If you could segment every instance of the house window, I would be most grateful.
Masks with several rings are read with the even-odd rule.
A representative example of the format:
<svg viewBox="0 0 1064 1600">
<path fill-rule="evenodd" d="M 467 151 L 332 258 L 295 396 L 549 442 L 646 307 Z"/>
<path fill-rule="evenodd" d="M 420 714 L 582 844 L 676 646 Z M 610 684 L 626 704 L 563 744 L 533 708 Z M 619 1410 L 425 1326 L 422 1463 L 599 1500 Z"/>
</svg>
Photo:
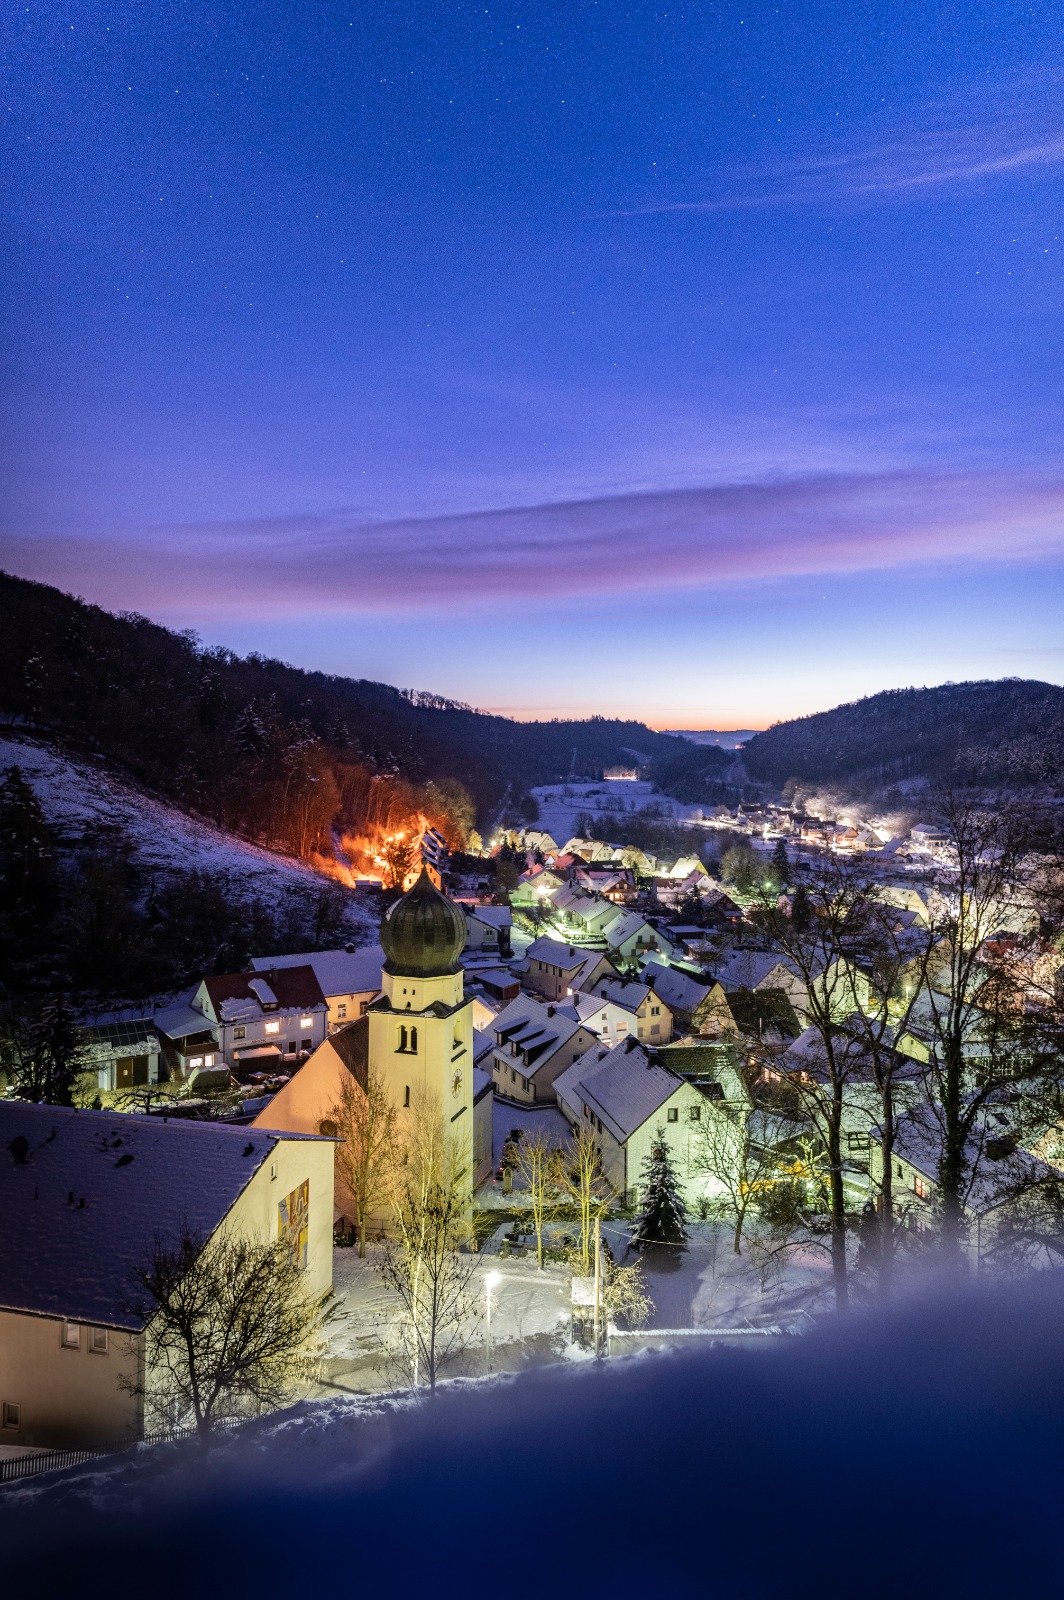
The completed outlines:
<svg viewBox="0 0 1064 1600">
<path fill-rule="evenodd" d="M 693 1106 L 689 1108 L 689 1120 L 692 1122 L 699 1122 L 701 1115 L 701 1108 L 698 1106 Z"/>
<path fill-rule="evenodd" d="M 103 1328 L 91 1328 L 89 1335 L 89 1349 L 91 1353 L 97 1353 L 106 1354 L 108 1350 L 108 1330 Z"/>
<path fill-rule="evenodd" d="M 203 1063 L 205 1067 L 213 1067 L 215 1059 L 213 1054 L 205 1054 L 203 1058 Z"/>
<path fill-rule="evenodd" d="M 305 1015 L 300 1017 L 300 1027 L 303 1029 L 313 1028 L 313 1017 L 309 1015 Z"/>
<path fill-rule="evenodd" d="M 61 1347 L 67 1349 L 78 1349 L 80 1345 L 80 1328 L 78 1324 L 68 1321 L 64 1321 L 61 1327 Z"/>
<path fill-rule="evenodd" d="M 848 1148 L 852 1151 L 866 1151 L 870 1149 L 870 1135 L 860 1132 L 851 1132 L 847 1134 Z"/>
<path fill-rule="evenodd" d="M 914 1195 L 922 1200 L 927 1198 L 927 1185 L 924 1179 L 917 1175 L 914 1175 L 913 1182 Z"/>
<path fill-rule="evenodd" d="M 678 1121 L 679 1112 L 678 1109 L 674 1107 L 667 1110 L 667 1121 L 670 1123 L 674 1123 Z"/>
<path fill-rule="evenodd" d="M 275 1020 L 273 1021 L 267 1021 L 264 1025 L 264 1030 L 267 1035 L 275 1035 L 279 1033 L 280 1029 L 280 1022 Z"/>
<path fill-rule="evenodd" d="M 204 1060 L 202 1056 L 197 1056 L 189 1059 L 189 1068 L 194 1069 L 202 1067 L 204 1063 Z"/>
<path fill-rule="evenodd" d="M 312 1048 L 312 1038 L 305 1038 L 301 1040 L 301 1049 L 306 1052 L 309 1052 Z"/>
<path fill-rule="evenodd" d="M 656 1016 L 660 1015 L 660 1006 L 653 1006 L 649 1009 L 652 1016 Z"/>
<path fill-rule="evenodd" d="M 235 1026 L 233 1032 L 234 1041 L 243 1040 L 246 1038 L 246 1026 Z"/>
<path fill-rule="evenodd" d="M 345 1019 L 347 1014 L 347 1009 L 346 1004 L 338 1004 L 337 1009 L 337 1015 L 339 1020 Z"/>
<path fill-rule="evenodd" d="M 651 1034 L 660 1034 L 660 1024 L 656 1023 L 652 1023 L 650 1029 Z"/>
<path fill-rule="evenodd" d="M 287 1054 L 294 1055 L 297 1049 L 295 1041 L 290 1040 L 286 1044 L 285 1048 Z"/>
<path fill-rule="evenodd" d="M 360 1016 L 364 1016 L 368 1013 L 370 1002 L 366 1001 L 360 1002 Z"/>
<path fill-rule="evenodd" d="M 2 1425 L 4 1429 L 15 1430 L 20 1429 L 20 1406 L 14 1402 L 4 1401 L 2 1407 Z"/>
</svg>

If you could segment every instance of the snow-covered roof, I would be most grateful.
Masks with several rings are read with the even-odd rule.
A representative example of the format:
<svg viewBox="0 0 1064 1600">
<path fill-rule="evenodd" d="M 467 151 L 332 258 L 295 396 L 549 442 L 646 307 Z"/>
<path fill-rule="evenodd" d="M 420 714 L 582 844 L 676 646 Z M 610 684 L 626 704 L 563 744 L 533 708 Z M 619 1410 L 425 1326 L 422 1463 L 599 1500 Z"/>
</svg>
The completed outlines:
<svg viewBox="0 0 1064 1600">
<path fill-rule="evenodd" d="M 203 984 L 217 1015 L 228 1021 L 256 1015 L 265 1005 L 262 997 L 264 990 L 271 998 L 265 1003 L 286 1010 L 325 1008 L 326 1001 L 312 967 L 305 965 L 283 967 L 274 965 L 268 968 L 268 982 L 250 972 L 205 977 Z"/>
<path fill-rule="evenodd" d="M 0 1101 L 0 1214 L 0 1307 L 128 1330 L 141 1326 L 125 1304 L 134 1287 L 133 1274 L 156 1238 L 176 1245 L 183 1226 L 201 1237 L 213 1233 L 281 1137 L 277 1133 L 243 1127 Z"/>
<path fill-rule="evenodd" d="M 603 977 L 595 984 L 595 993 L 615 1004 L 633 1012 L 638 1010 L 651 993 L 649 986 L 643 983 L 631 982 Z"/>
<path fill-rule="evenodd" d="M 618 1142 L 622 1143 L 647 1122 L 683 1084 L 684 1080 L 660 1065 L 652 1051 L 630 1038 L 610 1049 L 598 1046 L 585 1053 L 555 1080 L 555 1094 L 576 1108 L 586 1103 L 596 1114 Z"/>
<path fill-rule="evenodd" d="M 780 967 L 784 967 L 789 974 L 794 975 L 796 969 L 778 952 L 769 952 L 738 950 L 717 966 L 716 975 L 723 988 L 727 991 L 739 988 L 755 989 Z"/>
<path fill-rule="evenodd" d="M 573 970 L 584 962 L 588 954 L 586 948 L 568 945 L 547 936 L 542 936 L 529 945 L 526 952 L 527 958 L 558 967 L 565 971 Z"/>
<path fill-rule="evenodd" d="M 509 906 L 480 905 L 465 908 L 467 918 L 474 919 L 499 930 L 512 927 L 512 912 Z"/>
<path fill-rule="evenodd" d="M 711 992 L 709 986 L 700 983 L 688 974 L 660 962 L 648 962 L 643 969 L 643 975 L 647 983 L 671 1010 L 693 1014 Z"/>
<path fill-rule="evenodd" d="M 380 944 L 373 944 L 354 951 L 338 950 L 253 958 L 251 962 L 252 971 L 258 972 L 306 966 L 311 967 L 323 993 L 327 997 L 351 994 L 376 992 L 380 989 L 384 955 Z"/>
<path fill-rule="evenodd" d="M 179 1040 L 200 1033 L 212 1031 L 212 1025 L 209 1018 L 184 1001 L 163 1008 L 156 1012 L 153 1020 L 157 1030 L 171 1040 Z"/>
</svg>

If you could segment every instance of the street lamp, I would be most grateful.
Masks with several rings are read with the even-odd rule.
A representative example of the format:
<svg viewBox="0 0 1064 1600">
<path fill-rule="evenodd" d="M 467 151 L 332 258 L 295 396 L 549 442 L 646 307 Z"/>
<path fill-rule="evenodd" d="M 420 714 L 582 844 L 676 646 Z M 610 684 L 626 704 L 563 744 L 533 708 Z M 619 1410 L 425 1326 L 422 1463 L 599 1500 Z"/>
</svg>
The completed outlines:
<svg viewBox="0 0 1064 1600">
<path fill-rule="evenodd" d="M 486 1301 L 486 1344 L 489 1373 L 492 1369 L 491 1317 L 492 1301 L 492 1290 L 501 1280 L 501 1274 L 496 1271 L 489 1271 L 484 1278 Z"/>
</svg>

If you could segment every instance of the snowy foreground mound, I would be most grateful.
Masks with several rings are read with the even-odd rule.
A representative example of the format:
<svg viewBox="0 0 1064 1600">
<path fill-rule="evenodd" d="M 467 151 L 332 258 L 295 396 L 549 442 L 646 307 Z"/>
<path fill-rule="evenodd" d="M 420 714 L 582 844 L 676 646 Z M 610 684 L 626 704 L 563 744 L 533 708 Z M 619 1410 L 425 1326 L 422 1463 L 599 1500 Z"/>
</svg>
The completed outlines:
<svg viewBox="0 0 1064 1600">
<path fill-rule="evenodd" d="M 446 1386 L 433 1402 L 357 1397 L 301 1407 L 245 1431 L 202 1461 L 193 1445 L 158 1449 L 0 1493 L 0 1528 L 11 1594 L 69 1595 L 88 1577 L 159 1596 L 292 1594 L 489 1595 L 788 1597 L 793 1600 L 909 1594 L 961 1597 L 1059 1592 L 1058 1520 L 1062 1489 L 1064 1277 L 1038 1283 L 907 1307 L 879 1320 L 857 1318 L 756 1352 L 725 1349 Z"/>
<path fill-rule="evenodd" d="M 202 820 L 196 819 L 120 780 L 101 763 L 74 759 L 37 740 L 0 736 L 0 773 L 16 765 L 35 792 L 48 821 L 61 837 L 77 835 L 91 824 L 118 825 L 130 837 L 139 863 L 148 874 L 195 871 L 226 882 L 235 898 L 262 900 L 275 905 L 281 899 L 310 900 L 330 881 L 304 864 L 244 841 Z M 352 932 L 375 936 L 376 922 L 353 904 L 346 917 Z"/>
</svg>

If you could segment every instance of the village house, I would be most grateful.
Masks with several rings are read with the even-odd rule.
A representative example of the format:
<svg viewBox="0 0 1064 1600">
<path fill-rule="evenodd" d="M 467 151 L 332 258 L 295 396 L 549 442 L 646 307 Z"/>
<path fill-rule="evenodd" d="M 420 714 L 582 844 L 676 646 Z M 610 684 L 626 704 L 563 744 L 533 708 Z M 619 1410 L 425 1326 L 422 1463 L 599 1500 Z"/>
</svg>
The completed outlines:
<svg viewBox="0 0 1064 1600">
<path fill-rule="evenodd" d="M 121 1011 L 95 1017 L 82 1029 L 87 1069 L 95 1073 L 98 1089 L 103 1092 L 121 1091 L 154 1084 L 167 1076 L 162 1044 L 152 1016 Z"/>
<path fill-rule="evenodd" d="M 714 1113 L 712 1101 L 701 1088 L 661 1066 L 654 1053 L 632 1038 L 617 1045 L 598 1044 L 573 1063 L 554 1083 L 559 1107 L 573 1128 L 591 1131 L 600 1151 L 603 1177 L 629 1205 L 638 1205 L 642 1196 L 644 1165 L 659 1129 L 669 1147 L 680 1188 L 689 1204 L 706 1189 L 708 1174 L 703 1169 L 698 1155 L 703 1119 Z"/>
<path fill-rule="evenodd" d="M 602 1038 L 611 1037 L 616 1040 L 630 1033 L 644 1042 L 657 1046 L 668 1042 L 672 1032 L 672 1013 L 659 995 L 646 984 L 618 979 L 600 978 L 593 990 L 573 996 L 581 1016 L 586 1020 L 596 1013 L 585 1005 L 587 1001 L 597 1002 L 602 1013 L 599 1021 L 593 1024 Z"/>
<path fill-rule="evenodd" d="M 378 943 L 353 950 L 338 950 L 255 958 L 250 963 L 251 970 L 259 974 L 283 968 L 310 966 L 328 1005 L 328 1027 L 331 1031 L 364 1014 L 373 998 L 379 993 L 383 953 Z"/>
<path fill-rule="evenodd" d="M 145 1427 L 144 1398 L 121 1388 L 121 1380 L 135 1384 L 144 1361 L 146 1323 L 132 1307 L 136 1272 L 158 1242 L 176 1247 L 184 1228 L 206 1241 L 223 1229 L 267 1245 L 282 1238 L 305 1271 L 312 1295 L 325 1295 L 332 1285 L 333 1142 L 208 1123 L 0 1101 L 0 1205 L 5 1221 L 0 1233 L 0 1444 L 44 1449 L 119 1445 L 140 1438 Z"/>
<path fill-rule="evenodd" d="M 507 960 L 511 953 L 512 912 L 510 906 L 485 905 L 464 908 L 467 927 L 466 954 L 484 954 Z"/>
<path fill-rule="evenodd" d="M 565 944 L 555 939 L 544 936 L 534 941 L 525 953 L 528 967 L 525 979 L 527 987 L 547 1000 L 558 1001 L 565 999 L 576 988 L 578 975 L 585 969 L 590 954 L 587 949 Z"/>
<path fill-rule="evenodd" d="M 683 1032 L 707 1038 L 718 1038 L 739 1033 L 724 991 L 718 982 L 705 983 L 674 967 L 652 962 L 643 967 L 642 980 L 671 1012 L 674 1027 Z"/>
<path fill-rule="evenodd" d="M 223 1061 L 235 1071 L 268 1069 L 291 1064 L 317 1047 L 326 1035 L 328 1005 L 311 965 L 291 967 L 273 966 L 264 972 L 217 975 L 201 980 L 190 1003 L 193 1010 L 199 1011 L 216 1031 Z"/>
<path fill-rule="evenodd" d="M 597 1043 L 596 1034 L 581 1021 L 573 1007 L 545 1003 L 528 995 L 522 995 L 503 1010 L 490 1026 L 495 1042 L 491 1063 L 495 1092 L 513 1100 L 545 1102 L 554 1101 L 554 1080 L 576 1057 Z"/>
<path fill-rule="evenodd" d="M 612 958 L 623 967 L 635 967 L 650 954 L 657 954 L 669 959 L 674 955 L 673 947 L 667 937 L 651 925 L 641 913 L 634 911 L 621 912 L 605 926 L 603 935 Z"/>
</svg>

